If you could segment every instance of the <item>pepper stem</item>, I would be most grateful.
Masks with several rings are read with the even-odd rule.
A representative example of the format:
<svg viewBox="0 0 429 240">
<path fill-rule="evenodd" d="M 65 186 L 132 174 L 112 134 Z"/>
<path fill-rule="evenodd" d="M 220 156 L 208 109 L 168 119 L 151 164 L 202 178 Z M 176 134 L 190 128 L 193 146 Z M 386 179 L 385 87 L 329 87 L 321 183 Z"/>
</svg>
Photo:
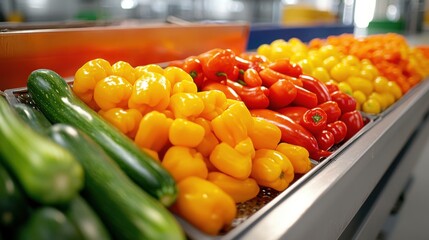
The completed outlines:
<svg viewBox="0 0 429 240">
<path fill-rule="evenodd" d="M 322 120 L 322 116 L 318 114 L 316 114 L 311 117 L 313 121 L 313 122 L 317 123 L 321 121 Z"/>
</svg>

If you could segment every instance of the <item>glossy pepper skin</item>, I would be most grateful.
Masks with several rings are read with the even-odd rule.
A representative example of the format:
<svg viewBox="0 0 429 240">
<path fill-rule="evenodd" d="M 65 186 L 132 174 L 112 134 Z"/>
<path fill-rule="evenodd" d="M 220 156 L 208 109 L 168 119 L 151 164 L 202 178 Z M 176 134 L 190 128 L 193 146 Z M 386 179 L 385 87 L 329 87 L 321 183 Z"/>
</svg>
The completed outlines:
<svg viewBox="0 0 429 240">
<path fill-rule="evenodd" d="M 236 65 L 235 53 L 230 49 L 221 49 L 217 48 L 198 55 L 198 59 L 200 60 L 203 72 L 206 77 L 210 80 L 219 82 L 227 79 L 236 80 L 238 76 L 239 69 Z"/>
<path fill-rule="evenodd" d="M 228 85 L 217 82 L 209 81 L 211 82 L 205 82 L 202 88 L 202 91 L 218 90 L 224 93 L 228 99 L 238 100 L 241 101 L 241 99 L 237 92 L 229 86 Z"/>
<path fill-rule="evenodd" d="M 300 123 L 304 114 L 308 109 L 309 108 L 298 106 L 288 106 L 277 110 L 276 111 L 288 117 L 294 121 L 295 122 L 300 124 Z"/>
<path fill-rule="evenodd" d="M 315 137 L 318 143 L 319 148 L 323 150 L 329 150 L 335 143 L 335 139 L 333 133 L 325 129 L 319 133 L 315 134 Z"/>
<path fill-rule="evenodd" d="M 259 74 L 262 80 L 262 84 L 267 87 L 269 87 L 276 82 L 281 79 L 285 79 L 290 81 L 296 85 L 301 87 L 303 86 L 302 81 L 298 78 L 292 77 L 278 72 L 270 68 L 265 68 L 259 72 Z"/>
<path fill-rule="evenodd" d="M 171 85 L 171 95 L 175 94 L 176 93 L 197 93 L 198 89 L 191 76 L 186 72 L 182 69 L 177 67 L 168 67 L 163 70 L 163 74 L 170 83 Z"/>
<path fill-rule="evenodd" d="M 302 68 L 297 64 L 291 62 L 287 59 L 279 59 L 273 62 L 268 65 L 269 68 L 286 75 L 291 76 L 297 78 L 302 74 Z"/>
<path fill-rule="evenodd" d="M 362 116 L 360 112 L 356 110 L 348 112 L 347 112 L 342 115 L 340 119 L 340 120 L 346 124 L 347 128 L 347 133 L 345 138 L 343 139 L 346 140 L 347 140 L 354 136 L 358 131 L 364 127 L 364 124 Z"/>
<path fill-rule="evenodd" d="M 74 76 L 73 90 L 80 99 L 93 108 L 94 108 L 96 104 L 93 99 L 93 94 L 95 86 L 97 82 L 112 74 L 112 67 L 109 62 L 103 59 L 98 58 L 87 62 L 81 67 L 77 70 Z"/>
<path fill-rule="evenodd" d="M 288 158 L 291 162 L 293 166 L 294 172 L 298 174 L 304 174 L 311 170 L 312 166 L 312 164 L 309 157 L 309 153 L 304 147 L 296 145 L 285 143 L 283 142 L 279 144 L 278 145 L 275 150 L 280 152 L 286 156 L 288 157 Z"/>
<path fill-rule="evenodd" d="M 256 181 L 251 178 L 247 178 L 243 180 L 239 180 L 221 172 L 214 171 L 208 174 L 207 180 L 217 185 L 229 195 L 233 198 L 236 203 L 244 202 L 254 198 L 259 194 L 260 188 Z"/>
<path fill-rule="evenodd" d="M 251 177 L 255 179 L 259 185 L 269 187 L 274 189 L 278 191 L 282 191 L 287 188 L 294 178 L 294 170 L 292 165 L 289 159 L 285 155 L 280 152 L 275 150 L 265 149 L 256 150 L 255 157 L 253 160 L 253 166 L 252 170 Z"/>
<path fill-rule="evenodd" d="M 245 139 L 233 147 L 228 144 L 224 142 L 219 143 L 213 150 L 210 155 L 209 159 L 212 164 L 218 169 L 223 172 L 235 178 L 242 180 L 248 178 L 252 170 L 252 159 L 254 155 L 255 151 L 252 143 L 249 137 Z"/>
<path fill-rule="evenodd" d="M 175 118 L 179 118 L 192 119 L 198 117 L 200 114 L 204 109 L 204 104 L 203 100 L 199 97 L 197 93 L 192 93 L 180 92 L 174 94 L 170 97 L 170 101 L 169 108 L 173 113 L 175 117 Z"/>
<path fill-rule="evenodd" d="M 318 105 L 318 107 L 322 109 L 326 112 L 327 116 L 327 122 L 328 124 L 336 121 L 340 118 L 341 114 L 341 110 L 337 103 L 337 102 L 330 100 L 332 101 L 327 101 Z"/>
<path fill-rule="evenodd" d="M 326 129 L 326 130 L 331 132 L 333 135 L 335 144 L 337 144 L 341 142 L 345 139 L 347 132 L 347 125 L 342 121 L 334 121 L 336 122 L 328 123 Z"/>
<path fill-rule="evenodd" d="M 237 102 L 239 101 L 233 103 L 221 114 L 215 118 L 211 122 L 213 131 L 219 140 L 228 144 L 233 147 L 234 147 L 240 142 L 248 138 L 248 132 L 253 126 L 253 119 L 249 111 L 246 107 L 243 102 Z"/>
<path fill-rule="evenodd" d="M 210 121 L 204 118 L 198 118 L 193 121 L 197 124 L 198 124 L 204 128 L 205 134 L 202 140 L 198 146 L 196 147 L 197 151 L 201 153 L 204 157 L 209 157 L 214 148 L 219 144 L 219 140 L 218 139 L 215 135 L 212 128 Z"/>
<path fill-rule="evenodd" d="M 234 200 L 218 186 L 207 180 L 196 177 L 188 177 L 177 183 L 179 195 L 172 209 L 181 217 L 204 232 L 211 235 L 217 235 L 223 228 L 231 223 L 235 217 L 237 212 L 236 206 Z"/>
<path fill-rule="evenodd" d="M 332 93 L 331 94 L 331 99 L 336 102 L 341 110 L 341 113 L 344 114 L 344 113 L 356 110 L 356 106 L 357 106 L 355 99 L 347 94 L 340 91 L 336 91 Z"/>
<path fill-rule="evenodd" d="M 314 93 L 304 88 L 299 86 L 295 86 L 297 93 L 295 98 L 292 103 L 297 106 L 300 106 L 308 108 L 313 108 L 317 106 L 318 102 L 317 95 Z"/>
<path fill-rule="evenodd" d="M 223 113 L 223 112 L 227 107 L 227 98 L 226 96 L 223 92 L 219 91 L 214 90 L 210 91 L 206 91 L 198 92 L 197 94 L 202 100 L 204 104 L 204 108 L 202 112 L 200 113 L 200 117 L 202 117 L 208 120 L 211 120 Z"/>
<path fill-rule="evenodd" d="M 128 101 L 130 97 L 133 90 L 133 85 L 126 80 L 125 78 L 113 75 L 106 77 L 97 82 L 94 88 L 94 100 L 97 105 L 103 110 L 107 110 L 113 108 L 128 108 Z"/>
<path fill-rule="evenodd" d="M 128 102 L 128 107 L 136 109 L 140 111 L 143 115 L 153 110 L 161 111 L 165 110 L 168 106 L 170 102 L 170 98 L 171 86 L 170 82 L 162 75 L 158 73 L 152 72 L 148 72 L 134 82 L 133 90 Z"/>
<path fill-rule="evenodd" d="M 138 111 L 134 109 L 111 108 L 105 111 L 101 110 L 98 113 L 105 119 L 116 127 L 123 133 L 133 139 L 135 136 L 139 127 L 140 122 L 142 118 L 142 114 Z"/>
<path fill-rule="evenodd" d="M 280 141 L 281 139 L 281 131 L 277 126 L 270 122 L 262 118 L 253 117 L 253 128 L 248 131 L 248 134 L 252 141 L 255 149 L 275 149 Z"/>
<path fill-rule="evenodd" d="M 259 75 L 259 74 L 256 69 L 250 68 L 246 70 L 245 70 L 243 74 L 243 79 L 247 87 L 257 87 L 262 85 L 262 80 Z"/>
<path fill-rule="evenodd" d="M 325 111 L 319 107 L 314 107 L 316 108 L 309 109 L 303 114 L 302 119 L 300 122 L 301 125 L 312 133 L 314 134 L 318 134 L 323 131 L 326 127 L 327 123 L 327 119 L 328 117 Z"/>
<path fill-rule="evenodd" d="M 172 175 L 176 182 L 178 182 L 188 177 L 193 176 L 198 177 L 203 179 L 207 178 L 208 170 L 206 165 L 201 154 L 192 148 L 179 146 L 171 146 L 166 152 L 163 158 L 162 162 L 162 166 L 166 168 L 168 172 Z"/>
<path fill-rule="evenodd" d="M 198 89 L 201 89 L 203 85 L 205 80 L 205 76 L 203 72 L 201 62 L 198 58 L 197 56 L 190 56 L 185 59 L 181 68 L 191 76 Z"/>
<path fill-rule="evenodd" d="M 331 97 L 328 89 L 324 83 L 317 79 L 313 77 L 308 75 L 303 74 L 299 76 L 299 78 L 303 84 L 303 88 L 304 88 L 316 94 L 318 104 L 320 104 L 331 100 Z"/>
<path fill-rule="evenodd" d="M 293 83 L 288 80 L 284 79 L 279 79 L 279 80 L 272 84 L 269 88 L 269 108 L 272 109 L 279 109 L 287 106 L 294 101 L 297 95 L 297 90 L 294 85 Z"/>
<path fill-rule="evenodd" d="M 189 147 L 191 148 L 196 147 L 200 144 L 204 137 L 205 133 L 205 129 L 200 125 L 191 121 L 181 118 L 177 118 L 173 120 L 170 126 L 168 136 L 169 134 L 169 140 L 173 145 L 178 146 Z"/>
<path fill-rule="evenodd" d="M 227 80 L 227 86 L 231 87 L 240 97 L 241 99 L 249 109 L 255 109 L 266 108 L 268 107 L 270 103 L 269 94 L 270 94 L 269 89 L 263 86 L 255 87 L 247 87 L 237 82 L 231 81 L 232 80 Z"/>
<path fill-rule="evenodd" d="M 159 153 L 169 142 L 169 130 L 172 123 L 173 119 L 169 118 L 163 113 L 156 111 L 152 111 L 144 115 L 139 124 L 138 130 L 134 139 L 134 141 L 139 147 L 153 150 Z"/>
<path fill-rule="evenodd" d="M 135 70 L 128 62 L 122 61 L 118 61 L 112 65 L 112 73 L 113 75 L 122 77 L 132 84 L 137 80 L 135 72 Z"/>
<path fill-rule="evenodd" d="M 282 141 L 288 143 L 304 147 L 309 151 L 311 157 L 316 160 L 320 160 L 321 158 L 329 156 L 331 153 L 319 149 L 317 142 L 313 134 L 300 125 L 284 115 L 269 109 L 255 109 L 251 111 L 252 116 L 259 117 L 263 118 L 279 127 L 282 133 Z"/>
</svg>

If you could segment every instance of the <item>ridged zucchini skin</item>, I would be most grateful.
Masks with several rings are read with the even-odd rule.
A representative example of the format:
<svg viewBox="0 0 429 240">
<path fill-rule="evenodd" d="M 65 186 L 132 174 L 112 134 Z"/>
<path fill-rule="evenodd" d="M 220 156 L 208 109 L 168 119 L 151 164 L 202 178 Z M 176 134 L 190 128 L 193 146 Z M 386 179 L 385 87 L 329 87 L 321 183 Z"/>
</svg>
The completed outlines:
<svg viewBox="0 0 429 240">
<path fill-rule="evenodd" d="M 32 72 L 29 77 L 27 83 L 28 92 L 37 106 L 48 119 L 53 123 L 66 123 L 79 129 L 88 135 L 96 142 L 113 158 L 129 177 L 148 193 L 158 199 L 162 203 L 167 206 L 171 205 L 175 200 L 177 196 L 177 189 L 175 181 L 169 173 L 157 162 L 148 154 L 142 151 L 133 141 L 102 118 L 75 95 L 65 80 L 54 71 L 45 69 L 39 69 Z"/>
<path fill-rule="evenodd" d="M 36 109 L 35 108 L 23 103 L 18 103 L 13 105 L 14 110 L 16 111 L 23 121 L 24 121 L 34 130 L 42 134 L 44 134 L 51 125 L 51 124 L 47 118 L 40 111 Z"/>
<path fill-rule="evenodd" d="M 103 149 L 84 133 L 74 127 L 63 124 L 54 124 L 47 133 L 54 141 L 68 149 L 79 159 L 85 170 L 85 187 L 82 194 L 101 218 L 108 228 L 115 239 L 184 239 L 184 234 L 180 226 L 172 214 L 158 201 L 144 191 L 133 182 L 103 150 Z"/>
<path fill-rule="evenodd" d="M 68 203 L 71 199 L 75 197 L 83 186 L 83 169 L 77 160 L 65 149 L 54 142 L 46 136 L 39 133 L 34 130 L 23 121 L 6 101 L 4 98 L 0 97 L 0 154 L 4 159 L 3 163 L 20 185 L 27 196 L 39 203 L 57 205 Z"/>
<path fill-rule="evenodd" d="M 67 208 L 64 212 L 66 216 L 74 225 L 82 237 L 82 240 L 110 240 L 111 238 L 109 233 L 106 228 L 104 224 L 96 213 L 86 200 L 79 195 L 72 200 Z"/>
</svg>

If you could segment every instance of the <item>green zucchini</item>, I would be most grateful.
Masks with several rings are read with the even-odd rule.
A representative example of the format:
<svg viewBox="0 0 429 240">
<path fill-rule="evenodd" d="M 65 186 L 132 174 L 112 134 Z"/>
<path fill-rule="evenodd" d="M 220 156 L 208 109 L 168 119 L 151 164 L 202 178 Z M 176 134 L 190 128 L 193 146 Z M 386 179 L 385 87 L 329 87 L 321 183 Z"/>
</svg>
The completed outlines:
<svg viewBox="0 0 429 240">
<path fill-rule="evenodd" d="M 165 168 L 164 168 L 148 154 L 141 150 L 133 141 L 102 118 L 77 97 L 63 78 L 53 71 L 42 69 L 31 72 L 27 84 L 28 92 L 37 106 L 48 119 L 53 123 L 66 123 L 79 129 L 88 135 L 104 149 L 118 164 L 128 176 L 147 192 L 156 198 L 162 203 L 167 206 L 171 205 L 175 200 L 177 196 L 177 190 L 175 181 Z"/>
<path fill-rule="evenodd" d="M 77 196 L 72 200 L 67 208 L 64 212 L 66 216 L 75 226 L 80 233 L 84 240 L 107 240 L 111 239 L 111 238 L 104 224 L 99 217 L 94 211 L 87 201 L 80 196 Z"/>
<path fill-rule="evenodd" d="M 17 183 L 15 181 L 4 166 L 2 162 L 3 160 L 0 155 L 0 228 L 7 228 L 9 229 L 14 228 L 23 222 L 28 215 L 29 211 L 29 206 L 26 199 Z"/>
<path fill-rule="evenodd" d="M 33 212 L 28 220 L 20 229 L 18 236 L 18 240 L 81 240 L 82 238 L 79 232 L 69 219 L 65 215 L 63 212 L 53 207 L 44 206 L 37 209 Z"/>
<path fill-rule="evenodd" d="M 4 98 L 0 97 L 0 155 L 3 156 L 5 165 L 13 177 L 15 177 L 25 193 L 31 198 L 36 201 L 43 204 L 63 204 L 74 198 L 83 185 L 83 169 L 79 163 L 67 150 L 55 143 L 46 136 L 40 134 L 27 125 L 17 114 L 7 102 Z"/>
<path fill-rule="evenodd" d="M 82 193 L 84 197 L 97 213 L 111 232 L 113 237 L 119 239 L 184 239 L 184 235 L 180 226 L 172 214 L 158 201 L 148 194 L 135 184 L 105 152 L 103 149 L 84 133 L 76 128 L 63 124 L 54 124 L 47 133 L 56 142 L 65 147 L 78 158 L 85 170 L 85 186 Z"/>
<path fill-rule="evenodd" d="M 13 107 L 20 117 L 34 130 L 42 134 L 44 134 L 51 125 L 51 124 L 48 120 L 39 110 L 35 109 L 35 108 L 23 103 L 18 103 L 13 105 Z"/>
</svg>

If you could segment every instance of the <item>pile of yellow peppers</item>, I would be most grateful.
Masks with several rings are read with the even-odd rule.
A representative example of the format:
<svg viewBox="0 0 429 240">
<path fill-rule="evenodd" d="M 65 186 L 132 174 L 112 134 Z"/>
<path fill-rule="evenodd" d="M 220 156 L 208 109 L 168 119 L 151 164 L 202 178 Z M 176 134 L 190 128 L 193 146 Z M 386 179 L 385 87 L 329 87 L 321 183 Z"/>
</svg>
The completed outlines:
<svg viewBox="0 0 429 240">
<path fill-rule="evenodd" d="M 216 90 L 198 92 L 197 87 L 189 74 L 177 67 L 169 67 L 163 68 L 155 64 L 133 67 L 129 63 L 121 61 L 112 64 L 102 59 L 95 59 L 86 63 L 76 72 L 72 89 L 81 99 L 122 132 L 134 140 L 137 145 L 152 155 L 168 170 L 177 182 L 179 193 L 176 203 L 170 209 L 204 232 L 215 236 L 236 217 L 236 203 L 244 202 L 257 196 L 260 190 L 260 186 L 269 187 L 279 191 L 286 189 L 294 179 L 295 174 L 304 174 L 312 168 L 308 152 L 305 148 L 280 142 L 281 132 L 276 126 L 262 119 L 253 117 L 243 102 L 227 99 L 224 93 Z"/>
</svg>

